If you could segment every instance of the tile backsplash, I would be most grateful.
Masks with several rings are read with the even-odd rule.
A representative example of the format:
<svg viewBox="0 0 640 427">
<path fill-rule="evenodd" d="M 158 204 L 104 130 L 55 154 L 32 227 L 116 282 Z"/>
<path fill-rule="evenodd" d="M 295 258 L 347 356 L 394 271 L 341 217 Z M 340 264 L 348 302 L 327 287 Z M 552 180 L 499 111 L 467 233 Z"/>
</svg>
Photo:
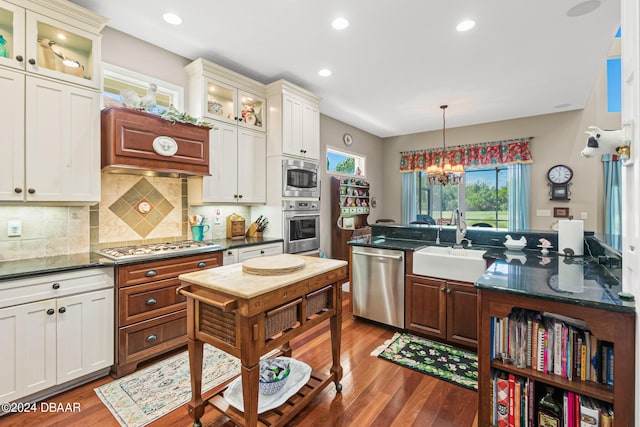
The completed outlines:
<svg viewBox="0 0 640 427">
<path fill-rule="evenodd" d="M 98 205 L 71 207 L 18 205 L 0 206 L 0 261 L 6 261 L 95 251 L 105 247 L 192 239 L 191 231 L 188 225 L 188 215 L 203 215 L 211 229 L 204 234 L 205 240 L 226 238 L 226 217 L 234 213 L 244 216 L 247 228 L 251 220 L 251 207 L 239 205 L 188 206 L 187 179 L 116 174 L 103 174 L 101 181 L 101 201 Z M 7 237 L 8 220 L 21 219 L 23 233 L 17 237 Z M 220 222 L 215 224 L 216 214 L 220 210 Z M 148 203 L 142 207 L 141 203 Z"/>
<path fill-rule="evenodd" d="M 30 206 L 0 206 L 0 261 L 4 261 L 88 252 L 90 244 L 89 228 L 90 218 L 89 207 L 52 207 Z M 20 219 L 22 227 L 21 236 L 7 237 L 8 220 Z"/>
</svg>

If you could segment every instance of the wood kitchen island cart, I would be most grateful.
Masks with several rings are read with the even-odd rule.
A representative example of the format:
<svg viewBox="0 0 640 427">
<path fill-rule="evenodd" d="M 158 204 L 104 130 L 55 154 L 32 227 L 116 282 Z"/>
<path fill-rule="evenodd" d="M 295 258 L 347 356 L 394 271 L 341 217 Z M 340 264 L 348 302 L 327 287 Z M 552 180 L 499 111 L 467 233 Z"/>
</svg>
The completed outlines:
<svg viewBox="0 0 640 427">
<path fill-rule="evenodd" d="M 263 265 L 277 266 L 287 262 L 302 263 L 303 267 L 293 272 L 276 271 L 254 274 L 246 273 L 244 264 L 236 264 L 180 275 L 182 285 L 177 291 L 187 298 L 188 344 L 191 375 L 192 399 L 188 405 L 189 414 L 194 420 L 194 426 L 199 426 L 206 404 L 211 404 L 238 425 L 251 426 L 281 426 L 287 423 L 322 390 L 333 381 L 337 391 L 341 391 L 342 368 L 340 362 L 341 322 L 342 318 L 341 283 L 346 280 L 347 273 L 345 261 L 285 254 L 261 258 Z M 261 356 L 273 350 L 280 350 L 284 356 L 291 356 L 290 339 L 328 320 L 330 321 L 332 364 L 328 375 L 313 371 L 307 384 L 278 408 L 258 414 L 259 361 Z M 205 342 L 240 359 L 244 412 L 232 407 L 220 393 L 203 402 L 201 392 L 203 356 L 203 346 Z"/>
</svg>

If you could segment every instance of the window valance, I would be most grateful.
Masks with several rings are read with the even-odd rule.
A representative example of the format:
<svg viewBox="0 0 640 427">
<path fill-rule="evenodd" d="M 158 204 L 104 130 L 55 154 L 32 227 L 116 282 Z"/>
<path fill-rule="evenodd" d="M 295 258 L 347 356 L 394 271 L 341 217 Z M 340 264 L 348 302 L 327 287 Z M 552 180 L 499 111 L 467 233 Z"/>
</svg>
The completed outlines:
<svg viewBox="0 0 640 427">
<path fill-rule="evenodd" d="M 529 143 L 533 138 L 524 138 L 452 147 L 444 151 L 440 148 L 427 149 L 401 152 L 400 172 L 406 172 L 423 171 L 432 164 L 440 165 L 443 154 L 447 163 L 459 163 L 466 167 L 483 167 L 516 164 L 521 163 L 533 163 Z"/>
</svg>

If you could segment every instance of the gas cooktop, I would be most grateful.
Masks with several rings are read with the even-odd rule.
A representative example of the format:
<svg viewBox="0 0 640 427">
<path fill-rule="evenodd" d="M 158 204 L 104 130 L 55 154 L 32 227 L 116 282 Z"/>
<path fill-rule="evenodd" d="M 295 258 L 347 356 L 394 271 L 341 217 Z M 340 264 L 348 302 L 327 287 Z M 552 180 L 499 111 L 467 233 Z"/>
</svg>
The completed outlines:
<svg viewBox="0 0 640 427">
<path fill-rule="evenodd" d="M 121 247 L 105 248 L 96 253 L 113 260 L 150 259 L 157 255 L 187 254 L 194 253 L 211 251 L 220 248 L 222 246 L 200 241 L 185 240 L 184 241 L 139 245 L 125 246 Z"/>
</svg>

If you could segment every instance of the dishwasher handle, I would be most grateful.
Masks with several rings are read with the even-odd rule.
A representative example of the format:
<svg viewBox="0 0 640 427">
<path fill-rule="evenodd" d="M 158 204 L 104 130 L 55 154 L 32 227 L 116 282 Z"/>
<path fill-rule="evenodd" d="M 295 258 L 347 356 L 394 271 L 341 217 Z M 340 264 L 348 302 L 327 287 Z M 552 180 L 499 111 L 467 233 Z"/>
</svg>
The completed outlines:
<svg viewBox="0 0 640 427">
<path fill-rule="evenodd" d="M 402 255 L 396 255 L 376 254 L 363 252 L 359 252 L 353 251 L 352 254 L 355 255 L 362 255 L 370 257 L 378 257 L 391 259 L 395 260 L 400 261 L 403 259 Z"/>
</svg>

